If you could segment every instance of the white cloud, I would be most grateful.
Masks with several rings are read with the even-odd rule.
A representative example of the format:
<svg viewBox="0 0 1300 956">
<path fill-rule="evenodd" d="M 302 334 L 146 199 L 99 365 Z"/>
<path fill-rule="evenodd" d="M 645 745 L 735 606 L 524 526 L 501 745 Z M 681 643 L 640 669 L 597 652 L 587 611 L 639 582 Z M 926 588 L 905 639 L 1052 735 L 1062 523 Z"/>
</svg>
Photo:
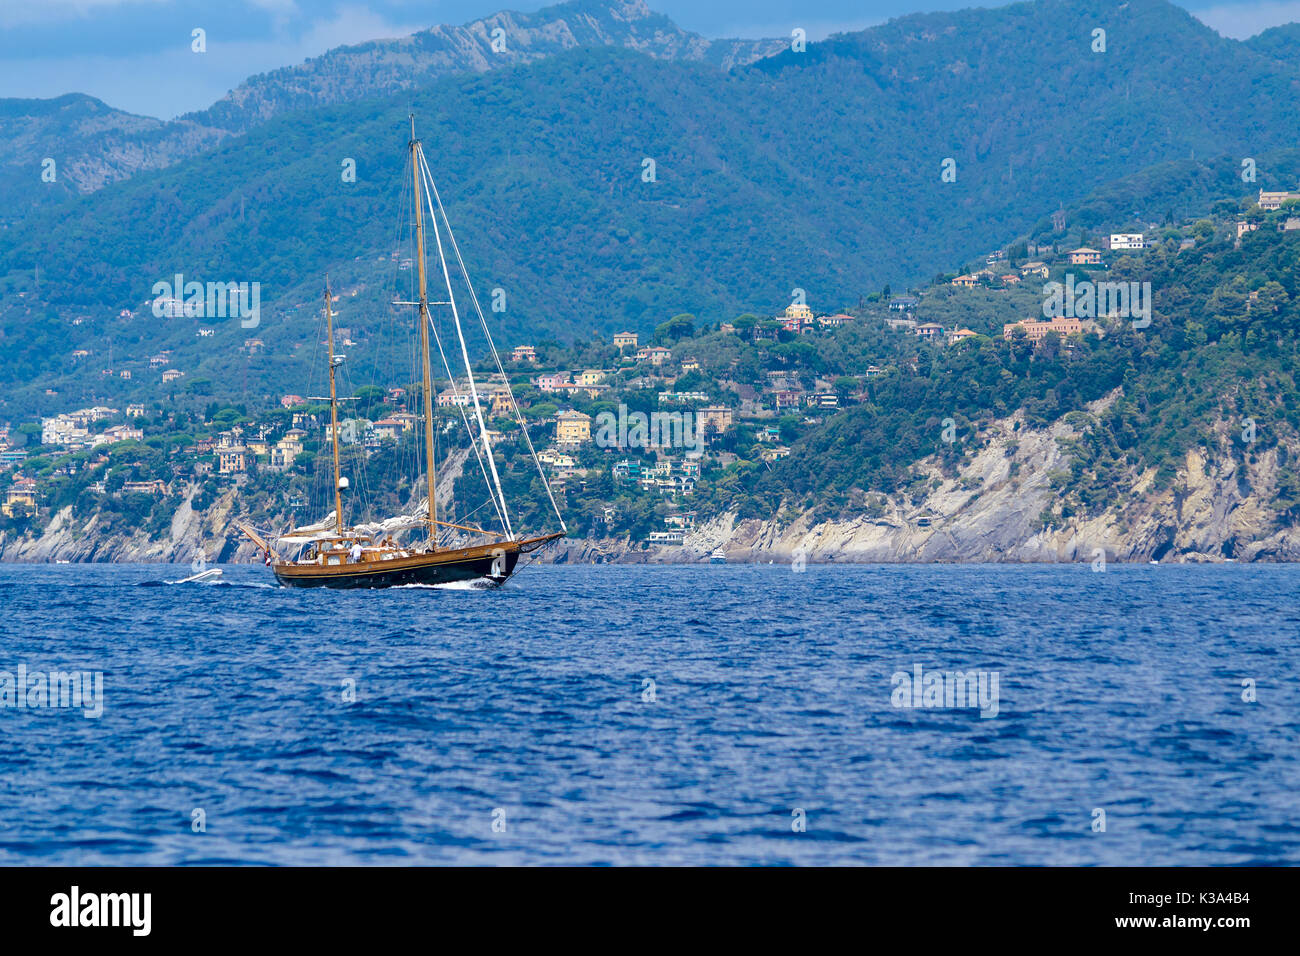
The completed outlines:
<svg viewBox="0 0 1300 956">
<path fill-rule="evenodd" d="M 1254 2 L 1234 4 L 1223 4 L 1190 11 L 1193 15 L 1225 37 L 1244 39 L 1255 35 L 1270 27 L 1292 22 L 1300 21 L 1300 0 L 1258 0 Z"/>
</svg>

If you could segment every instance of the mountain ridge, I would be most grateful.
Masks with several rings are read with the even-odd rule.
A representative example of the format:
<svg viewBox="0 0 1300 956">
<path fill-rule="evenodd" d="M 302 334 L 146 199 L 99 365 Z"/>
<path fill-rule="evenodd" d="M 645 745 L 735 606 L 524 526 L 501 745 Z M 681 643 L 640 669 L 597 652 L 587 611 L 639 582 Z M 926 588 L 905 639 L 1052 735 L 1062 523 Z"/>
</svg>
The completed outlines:
<svg viewBox="0 0 1300 956">
<path fill-rule="evenodd" d="M 681 29 L 666 16 L 652 12 L 643 0 L 568 0 L 530 14 L 502 11 L 459 25 L 437 25 L 410 35 L 336 47 L 308 60 L 252 76 L 210 106 L 167 121 L 120 111 L 87 94 L 73 93 L 49 99 L 0 99 L 0 223 L 17 221 L 25 212 L 205 153 L 227 137 L 245 133 L 281 114 L 416 89 L 447 75 L 483 72 L 535 61 L 576 48 L 610 46 L 631 49 L 657 58 L 709 63 L 725 71 L 782 49 L 786 41 L 708 39 Z M 48 156 L 62 166 L 62 176 L 47 188 L 34 188 L 32 174 Z"/>
<path fill-rule="evenodd" d="M 253 76 L 207 109 L 183 116 L 201 125 L 242 132 L 282 112 L 414 89 L 452 73 L 475 73 L 528 62 L 578 47 L 619 46 L 658 58 L 710 62 L 724 69 L 750 62 L 786 46 L 785 40 L 711 40 L 682 29 L 666 16 L 651 11 L 645 0 L 568 0 L 530 14 L 504 10 L 457 26 L 441 24 L 407 36 L 338 47 L 302 63 Z"/>
<path fill-rule="evenodd" d="M 176 274 L 261 280 L 267 319 L 259 333 L 273 359 L 249 366 L 272 387 L 293 377 L 293 343 L 301 337 L 282 318 L 316 299 L 321 274 L 375 289 L 395 204 L 408 111 L 414 106 L 474 274 L 489 289 L 508 286 L 511 308 L 499 321 L 508 342 L 654 325 L 683 310 L 718 318 L 782 309 L 797 286 L 817 308 L 840 308 L 890 282 L 908 282 L 959 266 L 1003 237 L 1039 228 L 1052 210 L 1163 164 L 1185 161 L 1188 190 L 1233 179 L 1243 155 L 1261 159 L 1259 186 L 1291 187 L 1294 168 L 1267 162 L 1300 120 L 1293 96 L 1298 70 L 1217 35 L 1168 3 L 1046 0 L 991 10 L 910 17 L 730 71 L 607 48 L 578 50 L 488 73 L 444 77 L 422 90 L 280 116 L 198 158 L 112 187 L 0 237 L 0 380 L 35 389 L 70 386 L 85 373 L 66 354 L 79 346 L 138 368 L 151 349 L 174 348 L 190 374 L 235 382 L 233 355 L 245 335 L 233 324 L 200 342 L 183 322 L 161 327 L 150 315 L 119 322 L 120 309 L 140 309 L 156 280 Z M 1100 22 L 1110 31 L 1109 52 L 1090 54 L 1087 25 Z M 1062 85 L 1024 87 L 1026 56 Z M 1189 86 L 1181 63 L 1195 56 L 1207 64 L 1207 75 Z M 339 183 L 343 157 L 355 158 L 361 173 L 356 184 Z M 939 178 L 945 156 L 960 170 L 955 184 Z M 656 159 L 656 182 L 641 179 L 646 157 Z M 1108 202 L 1141 198 L 1121 187 Z"/>
</svg>

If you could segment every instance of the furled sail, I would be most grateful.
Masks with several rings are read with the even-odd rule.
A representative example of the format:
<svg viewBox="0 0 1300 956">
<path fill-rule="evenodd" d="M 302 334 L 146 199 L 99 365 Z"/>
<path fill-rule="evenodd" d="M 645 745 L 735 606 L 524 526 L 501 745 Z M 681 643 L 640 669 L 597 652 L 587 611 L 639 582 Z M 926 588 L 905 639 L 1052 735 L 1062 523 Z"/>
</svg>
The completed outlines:
<svg viewBox="0 0 1300 956">
<path fill-rule="evenodd" d="M 355 525 L 350 530 L 354 533 L 376 537 L 425 526 L 428 518 L 423 513 L 390 517 L 379 521 Z M 276 539 L 277 544 L 290 545 L 300 545 L 335 536 L 337 532 L 335 514 L 332 510 L 329 515 L 314 524 L 293 529 Z"/>
</svg>

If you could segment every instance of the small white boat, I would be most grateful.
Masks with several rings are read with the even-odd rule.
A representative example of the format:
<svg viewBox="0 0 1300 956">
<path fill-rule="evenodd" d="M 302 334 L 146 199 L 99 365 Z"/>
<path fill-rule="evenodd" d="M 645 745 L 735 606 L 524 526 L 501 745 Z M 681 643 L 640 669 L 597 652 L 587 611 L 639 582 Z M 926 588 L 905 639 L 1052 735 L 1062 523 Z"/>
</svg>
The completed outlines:
<svg viewBox="0 0 1300 956">
<path fill-rule="evenodd" d="M 223 571 L 219 568 L 209 568 L 198 573 L 175 582 L 177 584 L 215 581 L 221 578 Z"/>
<path fill-rule="evenodd" d="M 723 564 L 727 563 L 727 556 L 725 551 L 721 548 L 714 550 L 710 556 L 709 562 L 712 564 Z"/>
</svg>

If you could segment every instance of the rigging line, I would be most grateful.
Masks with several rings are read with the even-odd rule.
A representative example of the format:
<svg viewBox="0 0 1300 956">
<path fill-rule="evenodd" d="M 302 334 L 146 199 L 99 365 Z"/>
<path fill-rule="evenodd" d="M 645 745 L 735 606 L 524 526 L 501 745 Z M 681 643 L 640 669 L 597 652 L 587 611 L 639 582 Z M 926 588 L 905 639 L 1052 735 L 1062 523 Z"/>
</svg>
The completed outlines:
<svg viewBox="0 0 1300 956">
<path fill-rule="evenodd" d="M 319 314 L 316 318 L 313 337 L 312 356 L 308 377 L 308 397 L 315 391 L 321 391 L 316 386 L 316 377 L 320 355 L 321 336 L 324 332 L 325 324 L 324 314 Z M 308 508 L 314 509 L 326 507 L 319 467 L 316 465 L 317 459 L 313 458 L 313 472 L 307 476 L 308 487 L 306 496 Z"/>
<path fill-rule="evenodd" d="M 473 434 L 464 406 L 458 402 L 454 402 L 461 415 L 471 447 L 474 451 L 482 472 L 485 485 L 488 489 L 502 526 L 509 534 L 509 527 L 495 496 L 491 496 L 491 485 L 489 476 L 477 443 L 474 439 Z M 444 368 L 447 372 L 450 387 L 454 398 L 459 398 L 460 393 L 456 387 L 455 378 L 450 371 L 449 364 L 438 333 L 437 326 L 434 322 L 430 313 L 428 319 Z"/>
<path fill-rule="evenodd" d="M 492 485 L 478 443 L 475 439 L 463 404 L 456 400 L 454 404 L 462 418 L 470 446 L 474 452 L 482 474 L 485 486 L 488 490 L 501 525 L 509 534 L 509 527 L 500 503 L 492 493 Z M 449 386 L 454 398 L 458 399 L 460 394 L 442 343 L 437 324 L 430 309 L 427 317 L 444 369 L 447 374 Z"/>
<path fill-rule="evenodd" d="M 517 404 L 493 340 L 487 323 L 468 273 L 436 187 L 429 175 L 429 190 L 433 199 L 435 199 L 447 225 L 450 242 L 457 259 L 459 267 L 487 340 L 495 365 L 505 381 L 512 405 L 551 504 L 563 531 L 567 532 L 567 527 L 554 496 L 548 479 L 537 455 L 521 411 Z"/>
<path fill-rule="evenodd" d="M 480 403 L 455 300 L 433 204 L 429 199 L 428 204 L 430 220 L 433 224 L 436 244 L 457 334 L 460 343 L 479 429 L 479 434 L 484 446 L 483 452 L 492 473 L 491 482 L 485 472 L 484 477 L 490 494 L 494 483 L 499 503 L 497 511 L 507 535 L 513 540 L 513 532 L 509 521 L 505 498 L 488 437 Z M 478 456 L 478 449 L 463 406 L 459 406 L 472 445 Z M 432 180 L 421 147 L 419 159 L 425 181 L 430 184 Z M 458 395 L 455 384 L 455 379 L 448 368 L 448 376 L 454 395 Z M 443 219 L 450 232 L 444 210 Z M 479 460 L 481 468 L 483 463 L 481 456 Z"/>
<path fill-rule="evenodd" d="M 515 537 L 510 523 L 503 490 L 489 441 L 471 365 L 446 261 L 431 195 L 426 198 L 434 230 L 434 235 L 454 322 L 469 383 L 484 451 L 501 504 L 501 512 L 506 533 L 513 542 Z M 417 144 L 416 151 L 426 182 L 432 184 L 432 178 L 421 146 Z M 450 235 L 450 226 L 443 209 L 443 219 Z"/>
</svg>

